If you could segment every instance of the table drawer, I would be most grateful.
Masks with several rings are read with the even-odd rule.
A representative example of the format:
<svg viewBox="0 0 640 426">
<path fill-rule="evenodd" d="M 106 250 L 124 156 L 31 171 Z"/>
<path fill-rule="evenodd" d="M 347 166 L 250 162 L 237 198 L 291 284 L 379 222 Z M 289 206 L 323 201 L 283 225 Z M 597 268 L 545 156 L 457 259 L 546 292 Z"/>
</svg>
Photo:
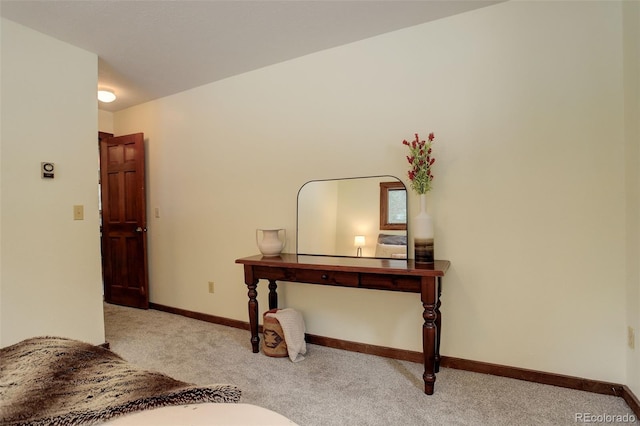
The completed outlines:
<svg viewBox="0 0 640 426">
<path fill-rule="evenodd" d="M 358 287 L 359 279 L 359 274 L 346 272 L 332 271 L 299 270 L 296 270 L 295 277 L 295 281 L 301 282 L 331 285 L 351 287 Z"/>
<path fill-rule="evenodd" d="M 362 273 L 360 276 L 360 287 L 364 288 L 397 291 L 420 293 L 421 291 L 421 278 L 417 276 L 387 275 L 385 274 L 374 274 Z"/>
<path fill-rule="evenodd" d="M 253 269 L 255 277 L 261 279 L 274 280 L 291 281 L 295 281 L 295 271 L 290 269 L 278 267 L 266 267 L 258 266 Z"/>
</svg>

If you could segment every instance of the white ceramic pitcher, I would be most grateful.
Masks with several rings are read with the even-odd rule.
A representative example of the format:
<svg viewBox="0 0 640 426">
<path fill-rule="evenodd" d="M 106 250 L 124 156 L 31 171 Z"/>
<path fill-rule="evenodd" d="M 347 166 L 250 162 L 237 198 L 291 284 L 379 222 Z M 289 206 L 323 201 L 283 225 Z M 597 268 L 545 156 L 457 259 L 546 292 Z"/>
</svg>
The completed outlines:
<svg viewBox="0 0 640 426">
<path fill-rule="evenodd" d="M 280 254 L 284 248 L 286 243 L 286 229 L 256 229 L 256 243 L 261 253 L 265 256 L 276 256 Z"/>
</svg>

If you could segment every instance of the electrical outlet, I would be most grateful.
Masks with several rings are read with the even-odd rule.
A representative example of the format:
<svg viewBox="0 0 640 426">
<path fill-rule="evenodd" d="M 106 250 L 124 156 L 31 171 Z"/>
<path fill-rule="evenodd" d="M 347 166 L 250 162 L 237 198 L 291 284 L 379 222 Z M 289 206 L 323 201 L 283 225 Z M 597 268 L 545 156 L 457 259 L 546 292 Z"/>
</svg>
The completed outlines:
<svg viewBox="0 0 640 426">
<path fill-rule="evenodd" d="M 634 328 L 629 326 L 628 329 L 628 345 L 630 349 L 634 349 L 635 347 L 635 332 Z"/>
<path fill-rule="evenodd" d="M 213 281 L 209 281 L 208 283 L 209 289 L 209 293 L 214 293 L 214 283 Z"/>
</svg>

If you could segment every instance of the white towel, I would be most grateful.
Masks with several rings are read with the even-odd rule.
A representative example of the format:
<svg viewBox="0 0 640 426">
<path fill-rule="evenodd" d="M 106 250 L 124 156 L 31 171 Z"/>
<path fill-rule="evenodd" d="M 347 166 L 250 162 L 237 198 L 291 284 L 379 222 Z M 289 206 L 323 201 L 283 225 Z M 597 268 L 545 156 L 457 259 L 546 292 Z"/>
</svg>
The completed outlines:
<svg viewBox="0 0 640 426">
<path fill-rule="evenodd" d="M 291 308 L 286 308 L 284 309 L 280 309 L 274 313 L 267 313 L 266 316 L 276 318 L 280 324 L 283 331 L 288 352 L 291 361 L 298 362 L 304 359 L 303 354 L 306 354 L 305 329 L 305 325 L 302 315 L 297 311 Z"/>
</svg>

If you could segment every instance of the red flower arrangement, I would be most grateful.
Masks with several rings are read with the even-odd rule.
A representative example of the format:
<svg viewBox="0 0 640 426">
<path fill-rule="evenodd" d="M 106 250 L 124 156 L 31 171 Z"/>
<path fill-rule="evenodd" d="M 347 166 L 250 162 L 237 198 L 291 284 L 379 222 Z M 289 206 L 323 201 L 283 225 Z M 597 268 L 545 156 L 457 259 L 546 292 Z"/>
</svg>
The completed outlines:
<svg viewBox="0 0 640 426">
<path fill-rule="evenodd" d="M 403 139 L 403 144 L 409 147 L 410 155 L 406 157 L 412 168 L 408 171 L 408 176 L 411 182 L 411 187 L 419 194 L 426 194 L 431 188 L 431 184 L 434 177 L 431 168 L 435 161 L 431 156 L 432 148 L 431 148 L 434 138 L 434 133 L 429 133 L 428 142 L 420 139 L 416 132 L 414 141 L 409 142 Z"/>
</svg>

